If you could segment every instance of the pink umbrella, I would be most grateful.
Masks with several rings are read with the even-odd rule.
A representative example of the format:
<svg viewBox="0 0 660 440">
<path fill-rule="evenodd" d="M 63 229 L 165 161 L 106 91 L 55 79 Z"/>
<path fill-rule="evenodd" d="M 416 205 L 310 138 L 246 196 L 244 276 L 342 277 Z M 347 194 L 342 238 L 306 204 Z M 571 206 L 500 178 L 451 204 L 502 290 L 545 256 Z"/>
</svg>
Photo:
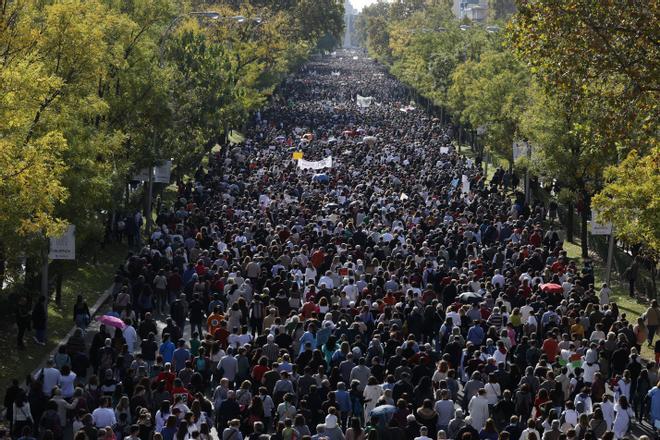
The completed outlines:
<svg viewBox="0 0 660 440">
<path fill-rule="evenodd" d="M 545 284 L 541 284 L 540 287 L 543 292 L 557 294 L 564 293 L 563 288 L 561 285 L 554 283 L 547 283 Z"/>
<path fill-rule="evenodd" d="M 118 317 L 113 316 L 109 315 L 102 315 L 104 316 L 97 317 L 97 320 L 103 324 L 108 326 L 117 328 L 123 330 L 126 326 L 126 324 Z"/>
</svg>

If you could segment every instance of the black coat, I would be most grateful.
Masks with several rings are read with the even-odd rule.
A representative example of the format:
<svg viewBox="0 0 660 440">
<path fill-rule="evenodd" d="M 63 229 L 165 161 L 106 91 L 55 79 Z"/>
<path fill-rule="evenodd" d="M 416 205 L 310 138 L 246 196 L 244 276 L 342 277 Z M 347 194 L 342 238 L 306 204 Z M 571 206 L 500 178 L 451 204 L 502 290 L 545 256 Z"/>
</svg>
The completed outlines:
<svg viewBox="0 0 660 440">
<path fill-rule="evenodd" d="M 42 330 L 46 328 L 47 316 L 45 307 L 43 303 L 36 303 L 32 311 L 32 324 L 35 330 Z"/>
</svg>

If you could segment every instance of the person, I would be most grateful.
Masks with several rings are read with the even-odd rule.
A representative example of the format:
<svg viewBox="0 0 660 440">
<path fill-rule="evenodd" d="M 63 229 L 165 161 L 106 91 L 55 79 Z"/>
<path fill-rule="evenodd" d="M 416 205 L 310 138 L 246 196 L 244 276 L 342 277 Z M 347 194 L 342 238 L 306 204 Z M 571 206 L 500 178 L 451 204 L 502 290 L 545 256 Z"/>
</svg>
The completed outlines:
<svg viewBox="0 0 660 440">
<path fill-rule="evenodd" d="M 486 396 L 486 391 L 484 388 L 480 388 L 477 394 L 470 401 L 468 405 L 468 410 L 470 414 L 473 428 L 479 432 L 485 425 L 489 417 L 489 407 L 488 400 Z"/>
<path fill-rule="evenodd" d="M 115 425 L 117 421 L 114 410 L 111 407 L 111 400 L 108 396 L 101 399 L 100 406 L 92 411 L 92 420 L 95 427 L 99 429 Z"/>
<path fill-rule="evenodd" d="M 639 274 L 639 264 L 638 259 L 639 258 L 635 257 L 630 265 L 625 269 L 624 274 L 624 278 L 628 281 L 629 285 L 629 296 L 634 299 L 635 295 L 635 284 L 638 278 Z"/>
<path fill-rule="evenodd" d="M 14 436 L 17 437 L 23 435 L 25 428 L 31 429 L 34 423 L 34 419 L 31 411 L 30 404 L 24 391 L 22 389 L 17 395 L 11 406 L 11 428 Z"/>
<path fill-rule="evenodd" d="M 57 385 L 61 390 L 62 396 L 66 399 L 72 399 L 74 394 L 75 384 L 77 376 L 75 372 L 71 371 L 71 367 L 65 363 L 60 370 L 60 374 L 59 379 Z"/>
<path fill-rule="evenodd" d="M 653 346 L 653 341 L 656 334 L 660 328 L 660 308 L 658 304 L 657 300 L 653 300 L 650 306 L 645 313 L 646 321 L 646 325 L 648 333 L 648 346 L 651 347 Z"/>
<path fill-rule="evenodd" d="M 35 334 L 34 339 L 37 344 L 44 346 L 46 345 L 46 328 L 47 318 L 45 297 L 39 296 L 32 310 L 31 318 L 32 320 L 32 326 L 35 330 Z"/>
<path fill-rule="evenodd" d="M 91 316 L 88 305 L 84 300 L 82 295 L 78 295 L 75 303 L 73 307 L 73 314 L 74 322 L 76 326 L 84 331 L 87 327 L 91 320 Z"/>
<path fill-rule="evenodd" d="M 239 419 L 232 419 L 229 423 L 227 428 L 222 431 L 222 435 L 221 440 L 243 440 L 243 435 L 239 428 L 241 423 Z"/>
<path fill-rule="evenodd" d="M 536 422 L 531 417 L 527 422 L 527 428 L 522 431 L 520 436 L 520 440 L 540 440 L 540 435 L 536 427 Z"/>
<path fill-rule="evenodd" d="M 648 393 L 647 395 L 650 400 L 650 410 L 649 412 L 651 425 L 655 427 L 657 431 L 660 430 L 660 382 L 658 382 Z"/>
<path fill-rule="evenodd" d="M 612 430 L 616 439 L 623 439 L 629 431 L 631 423 L 634 413 L 628 402 L 628 399 L 623 395 L 619 397 L 618 403 L 613 407 L 616 414 L 613 424 Z"/>
<path fill-rule="evenodd" d="M 60 381 L 61 375 L 60 371 L 55 367 L 53 359 L 48 359 L 45 366 L 39 374 L 40 381 L 42 385 L 42 390 L 45 396 L 51 396 L 53 389 L 57 386 Z"/>
<path fill-rule="evenodd" d="M 30 309 L 27 300 L 25 296 L 20 296 L 18 300 L 18 304 L 16 308 L 16 312 L 17 338 L 17 348 L 21 350 L 25 348 L 24 337 L 26 332 L 30 329 L 31 320 Z"/>
<path fill-rule="evenodd" d="M 415 437 L 415 440 L 433 440 L 432 438 L 428 436 L 428 428 L 425 426 L 421 426 L 419 432 L 419 436 Z"/>
<path fill-rule="evenodd" d="M 490 417 L 486 422 L 484 428 L 479 432 L 479 436 L 480 440 L 496 440 L 500 437 L 496 429 L 494 420 Z"/>
<path fill-rule="evenodd" d="M 638 403 L 658 381 L 657 367 L 640 362 L 639 342 L 649 341 L 642 324 L 612 301 L 611 293 L 595 288 L 594 267 L 581 267 L 568 255 L 556 231 L 546 221 L 546 202 L 525 199 L 515 192 L 518 177 L 498 169 L 494 178 L 485 178 L 482 163 L 457 151 L 456 129 L 420 109 L 402 108 L 407 90 L 375 62 L 340 51 L 339 56 L 310 60 L 279 85 L 256 118 L 245 124 L 245 141 L 208 154 L 199 168 L 180 175 L 170 201 L 161 200 L 154 232 L 141 247 L 134 247 L 114 274 L 114 304 L 142 341 L 138 350 L 133 332 L 102 328 L 88 341 L 82 334 L 66 344 L 55 368 L 26 384 L 28 404 L 44 440 L 82 429 L 90 439 L 208 440 L 212 426 L 220 437 L 280 440 L 312 436 L 316 439 L 414 439 L 424 432 L 427 438 L 473 440 L 499 437 L 503 440 L 535 440 L 564 438 L 579 440 L 613 436 L 608 429 L 625 417 L 607 395 L 612 389 Z M 72 391 L 77 404 L 73 422 L 66 419 L 65 396 L 49 397 L 55 385 L 69 395 L 72 375 L 62 373 L 69 362 L 85 389 Z M 140 242 L 138 219 L 132 214 L 125 220 L 134 245 Z M 356 93 L 371 96 L 380 105 L 358 108 Z M 83 379 L 85 364 L 77 354 L 87 353 L 95 374 Z M 291 151 L 304 151 L 304 161 L 291 161 Z M 542 287 L 551 283 L 562 287 L 555 294 Z M 151 317 L 151 307 L 173 314 Z"/>
</svg>

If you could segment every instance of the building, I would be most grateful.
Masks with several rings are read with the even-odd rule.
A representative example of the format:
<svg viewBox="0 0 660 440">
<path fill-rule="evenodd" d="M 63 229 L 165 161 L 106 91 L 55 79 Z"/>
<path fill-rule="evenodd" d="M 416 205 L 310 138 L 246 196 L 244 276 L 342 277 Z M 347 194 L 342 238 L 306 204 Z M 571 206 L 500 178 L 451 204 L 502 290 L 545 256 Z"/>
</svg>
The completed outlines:
<svg viewBox="0 0 660 440">
<path fill-rule="evenodd" d="M 488 0 L 453 0 L 452 12 L 459 19 L 467 18 L 472 21 L 481 22 L 486 21 L 488 14 Z"/>
<path fill-rule="evenodd" d="M 353 47 L 351 37 L 354 31 L 354 25 L 356 17 L 358 12 L 352 5 L 349 0 L 344 0 L 344 7 L 345 11 L 344 18 L 345 24 L 344 31 L 343 48 L 349 48 Z"/>
</svg>

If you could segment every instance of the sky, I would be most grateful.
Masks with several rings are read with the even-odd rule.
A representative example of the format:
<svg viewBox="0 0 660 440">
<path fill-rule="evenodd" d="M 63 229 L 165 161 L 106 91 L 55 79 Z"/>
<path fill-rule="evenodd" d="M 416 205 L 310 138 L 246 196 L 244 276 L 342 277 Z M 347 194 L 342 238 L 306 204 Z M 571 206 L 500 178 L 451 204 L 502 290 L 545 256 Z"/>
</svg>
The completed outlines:
<svg viewBox="0 0 660 440">
<path fill-rule="evenodd" d="M 365 6 L 367 6 L 371 4 L 376 3 L 377 0 L 350 0 L 353 7 L 357 9 L 359 11 Z"/>
</svg>

